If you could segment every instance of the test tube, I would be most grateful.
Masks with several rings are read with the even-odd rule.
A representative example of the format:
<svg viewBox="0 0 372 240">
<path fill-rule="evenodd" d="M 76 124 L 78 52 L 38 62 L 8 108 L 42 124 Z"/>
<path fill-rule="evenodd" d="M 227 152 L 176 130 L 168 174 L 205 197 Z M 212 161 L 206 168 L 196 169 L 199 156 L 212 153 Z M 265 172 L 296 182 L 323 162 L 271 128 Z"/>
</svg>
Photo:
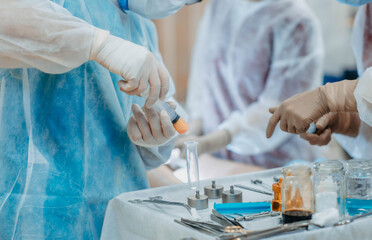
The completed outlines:
<svg viewBox="0 0 372 240">
<path fill-rule="evenodd" d="M 197 150 L 197 146 L 198 142 L 194 141 L 187 141 L 184 143 L 186 146 L 186 154 L 187 170 L 188 182 L 190 189 L 195 190 L 199 190 L 200 192 L 199 175 L 198 157 Z"/>
</svg>

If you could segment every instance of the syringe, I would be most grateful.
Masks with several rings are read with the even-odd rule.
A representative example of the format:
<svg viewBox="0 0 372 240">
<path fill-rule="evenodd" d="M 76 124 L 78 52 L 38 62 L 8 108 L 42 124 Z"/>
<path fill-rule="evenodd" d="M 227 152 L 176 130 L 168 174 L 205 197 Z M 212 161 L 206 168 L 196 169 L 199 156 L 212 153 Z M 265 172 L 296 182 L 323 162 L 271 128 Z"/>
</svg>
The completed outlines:
<svg viewBox="0 0 372 240">
<path fill-rule="evenodd" d="M 165 102 L 160 100 L 157 100 L 153 106 L 153 108 L 158 112 L 162 112 L 160 111 L 165 110 L 170 118 L 173 125 L 175 129 L 178 133 L 182 135 L 182 134 L 186 133 L 189 127 L 189 126 L 180 116 L 176 111 Z M 147 98 L 149 95 L 149 86 L 144 92 L 139 95 L 142 97 Z"/>
<path fill-rule="evenodd" d="M 186 133 L 189 127 L 189 126 L 180 116 L 175 110 L 166 103 L 162 101 L 158 100 L 154 105 L 154 108 L 157 112 L 161 112 L 162 110 L 166 111 L 171 120 L 174 127 L 177 132 L 182 135 L 182 134 Z"/>
</svg>

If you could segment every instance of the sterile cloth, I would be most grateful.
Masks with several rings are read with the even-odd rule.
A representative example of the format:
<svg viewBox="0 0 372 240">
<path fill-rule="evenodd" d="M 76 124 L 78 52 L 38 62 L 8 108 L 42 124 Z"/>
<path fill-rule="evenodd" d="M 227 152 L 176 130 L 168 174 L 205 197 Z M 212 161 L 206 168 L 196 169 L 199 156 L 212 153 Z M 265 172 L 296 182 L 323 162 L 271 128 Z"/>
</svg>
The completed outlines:
<svg viewBox="0 0 372 240">
<path fill-rule="evenodd" d="M 187 184 L 175 185 L 133 192 L 125 193 L 110 201 L 106 212 L 101 240 L 137 239 L 135 240 L 150 239 L 154 240 L 175 239 L 180 239 L 188 237 L 192 237 L 199 240 L 216 239 L 215 237 L 190 229 L 174 222 L 174 219 L 186 218 L 191 219 L 190 215 L 184 207 L 159 205 L 150 203 L 136 204 L 127 202 L 128 200 L 139 199 L 144 199 L 155 196 L 162 196 L 164 200 L 175 201 L 187 203 L 187 196 L 192 195 L 192 191 L 189 189 Z M 372 230 L 370 226 L 371 217 L 368 219 L 360 220 L 349 225 L 335 228 L 328 228 L 309 231 L 299 231 L 274 237 L 271 239 L 281 239 L 285 240 L 292 239 L 306 240 L 307 239 L 336 239 L 340 240 L 359 239 L 368 239 L 372 234 Z M 280 169 L 273 169 L 260 172 L 251 173 L 216 179 L 216 184 L 223 185 L 225 190 L 232 184 L 240 184 L 262 189 L 258 186 L 254 185 L 249 181 L 252 179 L 261 179 L 264 183 L 272 185 L 273 181 L 273 176 L 280 176 Z M 254 230 L 265 229 L 277 224 L 279 217 L 274 217 L 248 222 L 240 222 L 249 230 Z M 270 196 L 235 188 L 243 192 L 243 201 L 262 201 L 273 200 Z M 204 221 L 210 220 L 211 211 L 214 202 L 221 203 L 221 199 L 209 200 L 209 209 L 201 210 L 197 211 Z M 201 186 L 210 185 L 211 180 L 201 181 Z"/>
<path fill-rule="evenodd" d="M 88 61 L 95 26 L 107 30 L 112 34 L 148 48 L 161 61 L 157 45 L 157 36 L 154 24 L 149 20 L 129 11 L 125 15 L 119 7 L 117 1 L 83 0 L 0 0 L 0 202 L 0 239 L 99 239 L 102 227 L 104 214 L 108 201 L 121 193 L 149 187 L 145 169 L 158 166 L 169 157 L 172 144 L 151 148 L 136 147 L 129 139 L 127 133 L 127 123 L 131 115 L 131 106 L 135 103 L 143 105 L 145 99 L 129 96 L 119 91 L 118 82 L 122 77 L 111 73 L 96 62 Z M 169 93 L 174 93 L 173 86 Z"/>
<path fill-rule="evenodd" d="M 266 167 L 275 167 L 282 166 L 288 161 L 295 159 L 312 160 L 319 157 L 317 150 L 299 137 L 282 132 L 278 127 L 272 139 L 266 139 L 266 129 L 268 121 L 271 115 L 268 109 L 277 105 L 292 95 L 321 86 L 323 50 L 320 25 L 309 8 L 303 0 L 273 0 L 255 1 L 233 0 L 211 0 L 200 24 L 193 55 L 187 100 L 187 108 L 192 119 L 203 119 L 203 134 L 208 134 L 220 128 L 229 130 L 232 135 L 232 142 L 227 147 L 228 151 L 221 151 L 218 156 L 222 158 L 229 159 Z"/>
</svg>

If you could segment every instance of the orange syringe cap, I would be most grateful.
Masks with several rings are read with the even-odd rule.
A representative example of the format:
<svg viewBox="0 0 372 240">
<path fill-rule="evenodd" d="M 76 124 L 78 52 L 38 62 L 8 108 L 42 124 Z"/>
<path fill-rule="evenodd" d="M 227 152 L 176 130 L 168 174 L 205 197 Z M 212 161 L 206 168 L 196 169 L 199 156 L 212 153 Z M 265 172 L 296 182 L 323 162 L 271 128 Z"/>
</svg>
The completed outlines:
<svg viewBox="0 0 372 240">
<path fill-rule="evenodd" d="M 173 125 L 175 129 L 178 133 L 182 135 L 183 134 L 187 132 L 189 128 L 189 125 L 181 118 L 179 118 Z"/>
</svg>

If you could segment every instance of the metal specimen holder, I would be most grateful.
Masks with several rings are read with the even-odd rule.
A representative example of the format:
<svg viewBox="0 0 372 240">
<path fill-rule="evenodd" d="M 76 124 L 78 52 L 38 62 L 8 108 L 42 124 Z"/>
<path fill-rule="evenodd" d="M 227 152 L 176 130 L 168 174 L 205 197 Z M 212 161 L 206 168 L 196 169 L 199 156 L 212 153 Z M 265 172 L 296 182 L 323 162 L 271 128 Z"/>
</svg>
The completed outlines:
<svg viewBox="0 0 372 240">
<path fill-rule="evenodd" d="M 191 207 L 197 209 L 195 210 L 200 210 L 208 208 L 208 196 L 204 195 L 200 195 L 200 192 L 197 190 L 195 195 L 189 196 L 188 199 L 188 205 Z"/>
<path fill-rule="evenodd" d="M 223 191 L 222 196 L 222 202 L 225 203 L 241 203 L 242 201 L 242 192 L 234 189 L 234 186 L 230 186 L 230 190 Z"/>
<path fill-rule="evenodd" d="M 222 197 L 222 193 L 224 188 L 223 187 L 222 185 L 216 185 L 216 181 L 212 181 L 212 185 L 211 185 L 204 187 L 204 194 L 207 195 L 209 199 L 218 199 Z"/>
</svg>

